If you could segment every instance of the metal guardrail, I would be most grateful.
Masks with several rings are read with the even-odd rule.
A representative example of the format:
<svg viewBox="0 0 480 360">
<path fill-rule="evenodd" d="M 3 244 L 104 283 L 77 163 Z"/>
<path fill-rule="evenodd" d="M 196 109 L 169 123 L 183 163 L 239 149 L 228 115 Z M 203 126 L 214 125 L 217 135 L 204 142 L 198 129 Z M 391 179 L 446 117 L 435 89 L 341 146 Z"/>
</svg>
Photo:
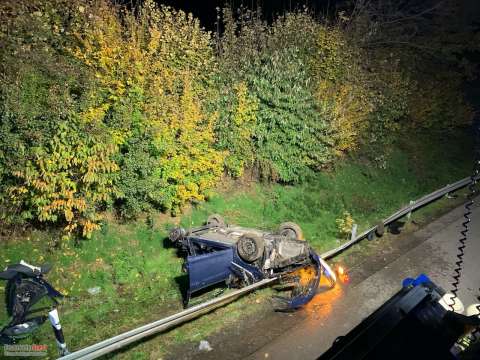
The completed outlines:
<svg viewBox="0 0 480 360">
<path fill-rule="evenodd" d="M 150 323 L 77 351 L 61 358 L 63 360 L 87 360 L 94 359 L 112 352 L 148 336 L 168 329 L 209 312 L 228 303 L 245 294 L 278 280 L 278 278 L 270 278 L 231 292 L 201 304 L 192 307 L 178 313 L 157 321 Z M 471 178 L 468 177 L 433 192 L 413 202 L 409 205 L 402 208 L 387 218 L 382 221 L 385 226 L 418 209 L 435 200 L 464 187 L 471 183 Z M 321 254 L 321 258 L 328 259 L 337 255 L 343 251 L 376 231 L 378 225 L 368 229 L 356 237 L 336 248 Z"/>
<path fill-rule="evenodd" d="M 386 226 L 393 222 L 414 211 L 446 195 L 450 193 L 458 190 L 470 184 L 472 180 L 472 177 L 468 177 L 451 184 L 450 184 L 427 195 L 426 195 L 419 199 L 410 203 L 409 205 L 402 208 L 382 221 L 383 225 Z M 373 234 L 377 229 L 378 225 L 377 225 L 366 230 L 356 237 L 334 249 L 328 251 L 320 255 L 323 259 L 332 258 L 368 236 L 369 234 Z"/>
</svg>

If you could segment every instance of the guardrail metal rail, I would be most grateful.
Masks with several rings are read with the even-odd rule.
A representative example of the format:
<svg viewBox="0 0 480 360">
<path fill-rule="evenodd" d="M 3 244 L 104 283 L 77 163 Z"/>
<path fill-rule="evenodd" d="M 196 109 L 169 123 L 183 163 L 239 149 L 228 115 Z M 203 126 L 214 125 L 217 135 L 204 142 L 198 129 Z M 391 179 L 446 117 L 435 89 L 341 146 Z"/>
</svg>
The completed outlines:
<svg viewBox="0 0 480 360">
<path fill-rule="evenodd" d="M 400 209 L 382 221 L 383 225 L 386 226 L 412 212 L 438 199 L 467 186 L 472 182 L 472 177 L 468 177 L 451 184 L 449 184 L 417 200 L 413 201 L 408 205 Z M 379 224 L 378 224 L 366 230 L 356 237 L 334 249 L 328 251 L 320 255 L 324 259 L 328 259 L 337 255 L 369 235 L 375 233 Z"/>
</svg>

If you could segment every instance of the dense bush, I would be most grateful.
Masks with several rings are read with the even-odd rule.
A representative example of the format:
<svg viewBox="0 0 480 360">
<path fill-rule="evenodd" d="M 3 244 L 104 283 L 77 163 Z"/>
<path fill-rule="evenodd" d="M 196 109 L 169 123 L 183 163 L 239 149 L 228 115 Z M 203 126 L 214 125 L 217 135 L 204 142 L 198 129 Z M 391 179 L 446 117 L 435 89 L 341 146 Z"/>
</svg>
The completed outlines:
<svg viewBox="0 0 480 360">
<path fill-rule="evenodd" d="M 121 174 L 116 184 L 121 194 L 118 202 L 124 215 L 133 216 L 152 207 L 175 211 L 188 200 L 202 200 L 206 190 L 214 186 L 222 171 L 223 154 L 213 148 L 213 128 L 217 114 L 213 111 L 207 111 L 206 105 L 211 101 L 212 91 L 209 87 L 215 70 L 215 60 L 208 33 L 201 30 L 198 21 L 182 12 L 177 12 L 165 7 L 158 9 L 150 2 L 146 2 L 137 17 L 120 9 L 115 13 L 107 3 L 95 4 L 94 8 L 85 9 L 85 13 L 91 12 L 97 14 L 91 19 L 87 19 L 78 30 L 78 44 L 72 48 L 72 53 L 95 73 L 101 84 L 97 92 L 97 106 L 89 110 L 94 114 L 98 114 L 116 134 L 120 144 L 120 154 L 117 158 Z"/>
<path fill-rule="evenodd" d="M 2 3 L 0 10 L 3 19 L 1 39 L 1 84 L 0 169 L 0 210 L 1 218 L 8 223 L 23 223 L 27 221 L 56 222 L 63 224 L 68 232 L 76 230 L 87 236 L 97 227 L 98 216 L 95 210 L 98 204 L 110 198 L 114 191 L 111 185 L 117 168 L 111 157 L 116 148 L 110 140 L 107 127 L 100 123 L 87 123 L 82 115 L 91 102 L 96 82 L 81 65 L 61 53 L 65 29 L 61 23 L 61 17 L 69 14 L 59 15 L 56 5 L 67 6 L 59 1 L 57 4 L 45 2 L 12 4 Z"/>
<path fill-rule="evenodd" d="M 233 88 L 225 81 L 222 95 L 219 99 L 221 112 L 221 116 L 216 126 L 216 131 L 218 136 L 217 145 L 219 148 L 228 150 L 228 155 L 225 160 L 225 168 L 229 174 L 238 177 L 242 175 L 245 168 L 253 166 L 256 159 L 254 139 L 256 128 L 258 104 L 258 100 L 249 94 L 246 84 L 243 82 L 233 84 Z"/>
<path fill-rule="evenodd" d="M 432 69 L 423 69 L 423 71 L 416 74 L 416 81 L 414 86 L 414 90 L 408 100 L 408 106 L 411 124 L 409 125 L 414 128 L 441 129 L 450 129 L 459 126 L 468 124 L 471 120 L 473 116 L 473 110 L 462 95 L 463 87 L 462 77 L 458 72 L 451 68 L 445 69 L 437 66 L 432 73 Z"/>
<path fill-rule="evenodd" d="M 0 2 L 0 220 L 6 225 L 44 222 L 62 225 L 67 233 L 76 232 L 88 237 L 98 226 L 102 211 L 112 207 L 125 217 L 134 217 L 144 211 L 157 210 L 178 212 L 186 202 L 203 200 L 224 173 L 239 177 L 249 168 L 261 178 L 288 183 L 299 182 L 334 161 L 336 157 L 363 147 L 372 149 L 371 154 L 383 165 L 388 145 L 403 132 L 422 128 L 447 129 L 468 123 L 473 114 L 459 93 L 462 81 L 461 69 L 450 64 L 457 50 L 451 48 L 444 60 L 438 60 L 442 53 L 418 56 L 414 50 L 386 44 L 380 28 L 381 13 L 366 8 L 350 18 L 343 13 L 338 23 L 326 23 L 313 18 L 306 10 L 284 15 L 267 24 L 258 12 L 223 10 L 224 29 L 215 42 L 192 16 L 148 1 L 133 10 L 102 0 L 54 0 L 12 1 Z"/>
<path fill-rule="evenodd" d="M 2 219 L 8 223 L 21 222 L 28 220 L 64 223 L 67 231 L 80 230 L 85 236 L 98 227 L 98 208 L 114 202 L 127 217 L 152 208 L 175 211 L 188 200 L 203 199 L 205 192 L 214 185 L 222 172 L 224 153 L 213 148 L 214 137 L 213 128 L 217 115 L 214 110 L 207 110 L 206 105 L 213 93 L 209 86 L 215 70 L 215 60 L 209 36 L 191 16 L 166 8 L 158 9 L 148 1 L 137 16 L 102 1 L 93 3 L 78 1 L 68 3 L 39 1 L 35 3 L 2 3 L 2 18 L 9 20 L 2 26 L 2 98 L 1 175 L 1 201 Z"/>
<path fill-rule="evenodd" d="M 339 28 L 322 26 L 316 33 L 316 51 L 312 60 L 313 73 L 316 86 L 315 95 L 319 110 L 328 123 L 329 135 L 333 151 L 336 156 L 357 148 L 361 137 L 365 135 L 365 131 L 368 125 L 368 121 L 374 110 L 374 101 L 373 94 L 368 85 L 369 76 L 362 66 L 361 61 L 361 51 L 355 45 L 351 44 Z"/>
<path fill-rule="evenodd" d="M 261 177 L 286 182 L 300 181 L 312 169 L 320 168 L 329 158 L 327 127 L 315 103 L 309 60 L 315 50 L 315 35 L 318 24 L 306 13 L 290 14 L 276 20 L 270 27 L 255 13 L 245 12 L 237 22 L 227 8 L 224 13 L 225 31 L 220 44 L 221 51 L 219 56 L 220 80 L 220 93 L 227 103 L 235 104 L 237 94 L 234 90 L 240 83 L 246 86 L 251 103 L 255 105 L 255 123 L 252 140 L 254 158 L 253 162 Z M 231 111 L 228 107 L 221 110 L 217 131 L 221 140 L 224 134 L 231 134 L 236 132 L 234 119 L 237 115 L 238 109 Z M 236 151 L 232 152 L 235 157 L 234 163 L 242 162 L 251 163 L 251 152 Z M 220 140 L 219 145 L 228 149 L 224 141 Z M 245 157 L 238 160 L 238 154 Z"/>
</svg>

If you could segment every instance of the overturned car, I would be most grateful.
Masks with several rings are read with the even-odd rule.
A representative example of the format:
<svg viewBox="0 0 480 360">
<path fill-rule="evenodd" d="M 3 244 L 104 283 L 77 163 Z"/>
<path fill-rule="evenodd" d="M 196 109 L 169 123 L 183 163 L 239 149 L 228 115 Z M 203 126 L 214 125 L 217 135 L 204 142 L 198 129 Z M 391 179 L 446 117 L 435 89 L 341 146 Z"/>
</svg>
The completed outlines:
<svg viewBox="0 0 480 360">
<path fill-rule="evenodd" d="M 288 309 L 297 308 L 305 304 L 313 298 L 318 287 L 322 273 L 326 276 L 333 287 L 336 281 L 335 275 L 330 268 L 313 250 L 305 240 L 301 229 L 297 224 L 289 222 L 281 224 L 277 232 L 270 232 L 226 224 L 223 218 L 216 214 L 208 217 L 205 226 L 190 229 L 176 228 L 171 231 L 169 238 L 186 256 L 184 269 L 188 274 L 188 288 L 184 296 L 184 305 L 187 306 L 192 294 L 217 284 L 224 283 L 229 287 L 243 287 L 267 278 L 278 278 L 283 282 L 291 285 L 291 295 L 287 298 L 281 298 Z"/>
</svg>

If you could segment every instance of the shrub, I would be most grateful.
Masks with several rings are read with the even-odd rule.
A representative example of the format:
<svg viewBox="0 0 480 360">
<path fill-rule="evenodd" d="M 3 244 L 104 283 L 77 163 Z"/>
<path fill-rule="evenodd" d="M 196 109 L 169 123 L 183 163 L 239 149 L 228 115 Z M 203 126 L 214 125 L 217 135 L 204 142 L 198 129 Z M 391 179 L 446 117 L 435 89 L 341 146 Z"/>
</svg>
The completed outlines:
<svg viewBox="0 0 480 360">
<path fill-rule="evenodd" d="M 9 224 L 22 223 L 28 220 L 64 224 L 66 232 L 78 231 L 87 237 L 97 227 L 98 215 L 96 211 L 97 206 L 107 200 L 114 191 L 112 176 L 118 168 L 112 160 L 115 147 L 102 124 L 88 123 L 79 115 L 89 106 L 91 92 L 94 87 L 94 81 L 81 65 L 64 56 L 58 47 L 65 41 L 59 39 L 62 18 L 55 5 L 65 5 L 60 1 L 52 4 L 47 2 L 29 3 L 3 3 L 0 11 L 5 22 L 2 27 L 2 57 L 0 90 L 2 94 L 1 100 L 0 155 L 1 180 L 0 191 L 0 206 L 1 218 Z"/>
<path fill-rule="evenodd" d="M 414 128 L 439 129 L 448 129 L 469 124 L 473 118 L 473 112 L 471 108 L 467 103 L 462 92 L 463 80 L 461 74 L 451 69 L 440 69 L 437 65 L 435 73 L 431 73 L 426 70 L 416 75 L 417 80 L 411 95 L 408 99 L 408 106 L 411 123 L 409 125 Z"/>
<path fill-rule="evenodd" d="M 373 105 L 374 109 L 369 120 L 367 130 L 368 135 L 363 142 L 372 144 L 376 153 L 384 153 L 389 150 L 388 145 L 395 139 L 398 131 L 407 124 L 408 110 L 408 99 L 411 93 L 411 81 L 408 73 L 402 70 L 399 64 L 395 65 L 394 59 L 384 59 L 380 63 L 373 64 L 373 78 L 371 85 L 373 92 Z"/>
<path fill-rule="evenodd" d="M 220 149 L 224 149 L 228 150 L 228 155 L 225 160 L 225 167 L 227 172 L 234 177 L 238 177 L 242 175 L 245 168 L 253 166 L 255 159 L 255 147 L 254 140 L 257 121 L 258 99 L 249 95 L 247 85 L 243 82 L 233 85 L 234 95 L 227 93 L 219 95 L 220 102 L 219 107 L 221 110 L 219 119 L 216 124 L 216 131 L 218 138 L 217 145 Z"/>
<path fill-rule="evenodd" d="M 344 211 L 342 217 L 337 219 L 336 218 L 336 223 L 338 232 L 342 237 L 346 237 L 351 234 L 352 230 L 352 228 L 355 222 L 351 215 L 348 211 Z"/>
<path fill-rule="evenodd" d="M 44 221 L 66 223 L 65 230 L 70 233 L 75 230 L 80 229 L 83 236 L 89 236 L 92 231 L 99 228 L 98 223 L 99 217 L 95 210 L 97 204 L 108 201 L 109 197 L 112 193 L 112 177 L 108 175 L 118 170 L 117 166 L 110 158 L 115 149 L 101 138 L 82 134 L 88 134 L 86 128 L 82 131 L 74 125 L 72 119 L 67 123 L 60 123 L 56 132 L 48 142 L 40 147 L 31 149 L 31 153 L 28 159 L 19 170 L 13 172 L 15 185 L 10 186 L 7 191 L 13 204 L 18 204 L 22 210 L 20 216 L 24 219 L 33 219 Z"/>
<path fill-rule="evenodd" d="M 136 16 L 124 8 L 112 6 L 106 0 L 93 3 L 81 0 L 69 2 L 58 0 L 50 2 L 40 0 L 33 2 L 4 2 L 0 8 L 3 20 L 1 34 L 2 48 L 1 81 L 0 196 L 0 210 L 3 218 L 8 224 L 35 221 L 64 224 L 67 232 L 77 231 L 86 236 L 98 227 L 99 211 L 116 200 L 123 214 L 130 217 L 151 208 L 176 211 L 188 200 L 201 200 L 221 175 L 225 153 L 214 148 L 214 124 L 217 118 L 215 109 L 208 108 L 216 94 L 211 85 L 216 65 L 209 34 L 202 30 L 198 22 L 189 15 L 164 7 L 160 9 L 147 1 Z"/>
<path fill-rule="evenodd" d="M 373 92 L 368 88 L 368 75 L 361 65 L 362 54 L 360 50 L 348 42 L 341 30 L 338 26 L 332 27 L 321 26 L 318 31 L 316 41 L 316 52 L 312 60 L 312 66 L 314 70 L 314 78 L 316 85 L 316 100 L 318 104 L 319 110 L 328 123 L 330 140 L 335 154 L 340 155 L 357 148 L 362 137 L 366 136 L 366 129 L 374 108 Z"/>
<path fill-rule="evenodd" d="M 120 142 L 121 155 L 118 160 L 122 174 L 116 183 L 122 195 L 119 200 L 123 215 L 134 216 L 139 212 L 152 208 L 176 211 L 186 202 L 192 200 L 202 200 L 206 191 L 214 185 L 221 174 L 224 154 L 214 149 L 213 127 L 217 116 L 216 112 L 206 108 L 215 94 L 210 87 L 215 68 L 215 60 L 210 41 L 210 35 L 201 29 L 198 21 L 180 11 L 175 11 L 167 7 L 157 8 L 152 2 L 146 1 L 138 17 L 120 8 L 115 11 L 105 1 L 86 9 L 85 13 L 91 11 L 96 14 L 78 29 L 78 45 L 70 50 L 74 55 L 92 69 L 100 80 L 101 86 L 97 93 L 97 106 L 90 113 L 101 115 L 105 123 L 115 130 Z"/>
<path fill-rule="evenodd" d="M 317 26 L 314 20 L 306 13 L 289 14 L 268 26 L 255 14 L 246 12 L 236 21 L 229 10 L 224 10 L 225 32 L 220 42 L 221 52 L 219 63 L 223 89 L 222 94 L 234 93 L 232 86 L 237 83 L 244 83 L 248 89 L 248 94 L 257 104 L 255 134 L 253 138 L 253 144 L 255 151 L 255 165 L 261 177 L 288 182 L 300 181 L 313 169 L 317 169 L 327 162 L 329 156 L 326 134 L 326 125 L 316 108 L 310 76 L 309 58 L 314 49 L 314 36 Z M 222 137 L 233 132 L 232 121 L 225 121 L 220 120 L 217 130 L 220 144 L 226 144 L 229 140 Z M 299 25 L 303 31 L 297 31 Z"/>
</svg>

